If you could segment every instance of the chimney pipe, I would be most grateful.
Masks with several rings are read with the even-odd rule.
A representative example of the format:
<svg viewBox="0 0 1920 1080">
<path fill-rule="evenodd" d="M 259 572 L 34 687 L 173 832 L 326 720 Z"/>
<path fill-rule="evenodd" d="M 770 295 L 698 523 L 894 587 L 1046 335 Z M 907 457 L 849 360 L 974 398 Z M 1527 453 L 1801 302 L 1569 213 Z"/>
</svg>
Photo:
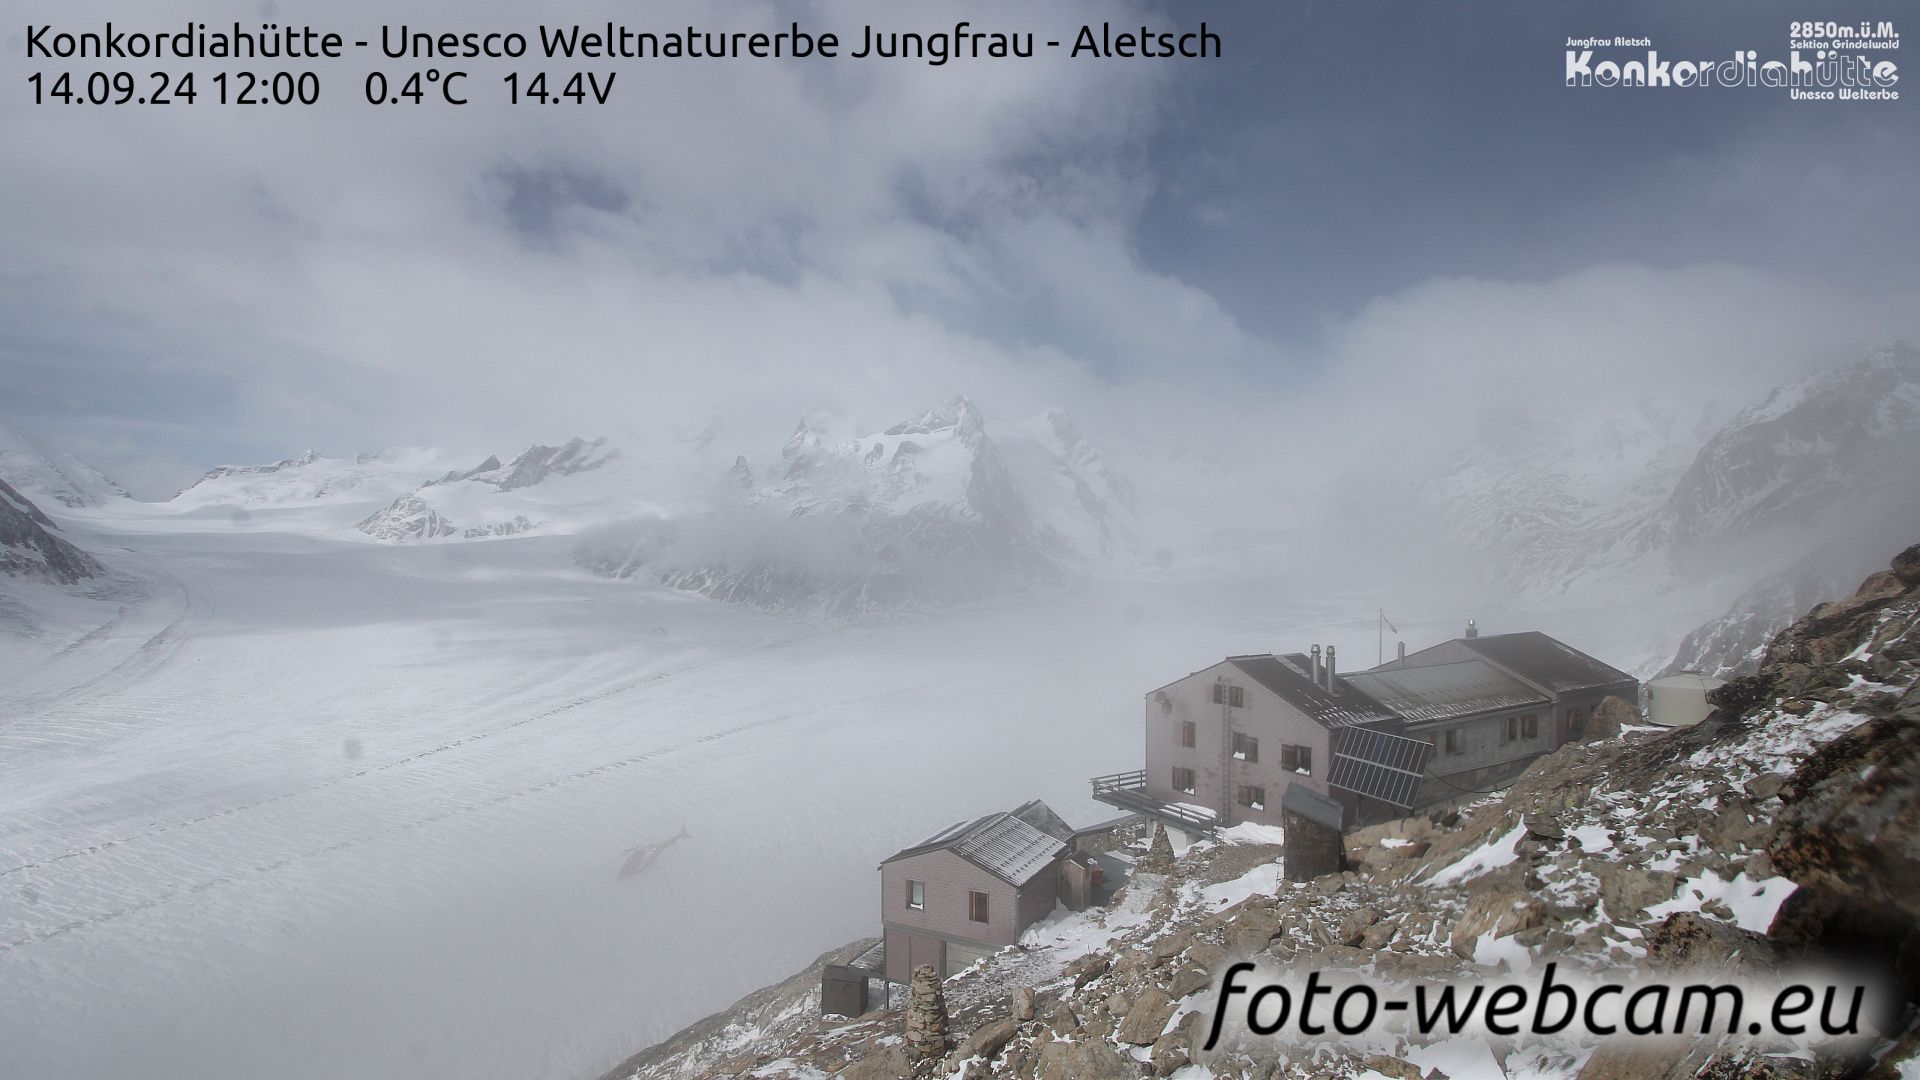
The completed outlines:
<svg viewBox="0 0 1920 1080">
<path fill-rule="evenodd" d="M 1325 689 L 1330 693 L 1334 691 L 1336 675 L 1335 646 L 1327 645 L 1325 652 Z"/>
<path fill-rule="evenodd" d="M 1475 621 L 1470 618 L 1465 631 L 1464 637 L 1468 639 L 1473 639 L 1478 637 L 1478 629 Z"/>
<path fill-rule="evenodd" d="M 1317 685 L 1321 680 L 1321 674 L 1322 656 L 1320 644 L 1315 644 L 1311 647 L 1310 656 L 1310 679 Z"/>
<path fill-rule="evenodd" d="M 1406 648 L 1404 640 L 1397 643 L 1397 665 L 1403 667 L 1406 657 Z"/>
</svg>

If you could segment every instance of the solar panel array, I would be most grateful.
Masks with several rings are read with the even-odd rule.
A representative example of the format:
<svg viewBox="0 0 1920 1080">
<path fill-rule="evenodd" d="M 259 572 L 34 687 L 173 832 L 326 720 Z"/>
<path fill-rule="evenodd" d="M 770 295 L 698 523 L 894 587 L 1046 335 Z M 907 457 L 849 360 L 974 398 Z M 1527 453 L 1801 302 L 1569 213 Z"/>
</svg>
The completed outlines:
<svg viewBox="0 0 1920 1080">
<path fill-rule="evenodd" d="M 1410 810 L 1433 750 L 1431 743 L 1362 728 L 1348 728 L 1336 732 L 1328 784 L 1404 808 Z"/>
</svg>

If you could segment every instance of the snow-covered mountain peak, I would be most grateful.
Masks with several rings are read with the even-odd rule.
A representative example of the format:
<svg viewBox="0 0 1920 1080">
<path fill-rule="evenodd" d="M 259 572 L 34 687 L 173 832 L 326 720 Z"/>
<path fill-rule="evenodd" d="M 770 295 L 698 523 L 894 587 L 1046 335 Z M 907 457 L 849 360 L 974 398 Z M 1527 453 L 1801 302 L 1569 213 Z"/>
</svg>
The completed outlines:
<svg viewBox="0 0 1920 1080">
<path fill-rule="evenodd" d="M 445 467 L 439 451 L 425 448 L 395 448 L 371 454 L 360 454 L 351 459 L 325 457 L 312 450 L 265 465 L 215 467 L 194 482 L 169 501 L 180 509 L 225 505 L 238 506 L 278 506 L 313 503 L 365 501 L 388 498 L 415 487 Z"/>
<path fill-rule="evenodd" d="M 97 469 L 74 456 L 28 436 L 4 423 L 0 423 L 0 473 L 20 492 L 71 508 L 96 507 L 117 500 L 130 499 L 128 492 Z"/>
<path fill-rule="evenodd" d="M 617 451 L 609 447 L 605 436 L 590 440 L 575 437 L 559 447 L 535 443 L 503 466 L 497 455 L 490 455 L 478 465 L 468 470 L 450 472 L 431 483 L 440 484 L 469 481 L 489 485 L 502 492 L 532 486 L 552 476 L 564 476 L 599 468 L 617 456 Z"/>
<path fill-rule="evenodd" d="M 1062 412 L 994 428 L 973 401 L 959 396 L 872 434 L 847 435 L 849 425 L 837 414 L 817 411 L 800 420 L 773 468 L 756 471 L 743 455 L 710 490 L 711 512 L 636 518 L 584 537 L 580 557 L 586 565 L 614 576 L 645 574 L 668 584 L 755 606 L 850 613 L 955 605 L 1050 587 L 1068 579 L 1069 568 L 1106 562 L 1136 549 L 1121 509 L 1131 505 L 1131 487 Z"/>
<path fill-rule="evenodd" d="M 503 464 L 497 455 L 490 455 L 472 468 L 449 471 L 397 496 L 389 506 L 357 523 L 357 530 L 382 541 L 410 541 L 448 538 L 477 539 L 514 535 L 537 530 L 560 531 L 605 522 L 636 496 L 631 489 L 637 478 L 605 468 L 621 457 L 606 437 L 573 438 L 559 445 L 534 444 Z"/>
<path fill-rule="evenodd" d="M 969 447 L 977 447 L 985 439 L 985 419 L 975 405 L 963 396 L 957 395 L 916 418 L 893 426 L 885 431 L 886 436 L 939 436 L 950 435 Z"/>
<path fill-rule="evenodd" d="M 755 500 L 780 502 L 796 513 L 809 513 L 823 507 L 902 513 L 919 506 L 935 505 L 962 512 L 990 513 L 1015 509 L 1005 505 L 1005 495 L 996 492 L 992 473 L 1004 469 L 986 432 L 986 420 L 969 400 L 959 396 L 914 418 L 877 433 L 834 443 L 829 418 L 816 414 L 802 420 L 783 450 L 785 478 L 754 493 Z"/>
</svg>

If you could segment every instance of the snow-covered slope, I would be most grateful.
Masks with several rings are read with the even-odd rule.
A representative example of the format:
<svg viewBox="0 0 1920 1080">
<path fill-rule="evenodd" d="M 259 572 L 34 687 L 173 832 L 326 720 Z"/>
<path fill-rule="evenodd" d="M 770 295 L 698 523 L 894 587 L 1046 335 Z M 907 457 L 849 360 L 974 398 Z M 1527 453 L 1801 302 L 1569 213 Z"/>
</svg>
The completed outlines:
<svg viewBox="0 0 1920 1080">
<path fill-rule="evenodd" d="M 1056 586 L 1087 560 L 1109 561 L 1136 547 L 1128 522 L 1133 500 L 1125 478 L 1076 432 L 1071 418 L 1058 410 L 1002 439 L 989 435 L 986 419 L 972 402 L 959 397 L 875 434 L 851 436 L 836 431 L 832 417 L 812 416 L 799 423 L 776 464 L 760 472 L 742 455 L 727 472 L 708 513 L 632 520 L 585 537 L 582 561 L 599 572 L 622 577 L 642 575 L 724 600 L 774 609 L 842 614 L 947 606 Z"/>
<path fill-rule="evenodd" d="M 91 507 L 129 498 L 126 491 L 98 470 L 66 452 L 29 437 L 7 424 L 0 423 L 0 477 L 5 477 L 17 491 L 38 499 L 72 508 Z"/>
<path fill-rule="evenodd" d="M 101 573 L 101 566 L 93 557 L 53 533 L 59 527 L 32 502 L 0 477 L 0 575 L 37 577 L 66 584 L 72 584 Z"/>
<path fill-rule="evenodd" d="M 1657 542 L 1645 536 L 1644 521 L 1661 506 L 1695 450 L 1711 431 L 1714 409 L 1652 398 L 1621 415 L 1593 417 L 1572 410 L 1558 415 L 1524 414 L 1485 418 L 1470 444 L 1420 480 L 1418 497 L 1436 513 L 1449 532 L 1488 559 L 1497 584 L 1533 595 L 1552 596 L 1578 592 L 1596 577 L 1615 577 L 1657 548 Z"/>
<path fill-rule="evenodd" d="M 1875 514 L 1881 506 L 1914 502 L 1920 495 L 1920 349 L 1895 346 L 1878 349 L 1856 364 L 1775 391 L 1764 401 L 1741 411 L 1707 442 L 1674 487 L 1656 520 L 1680 553 L 1715 558 L 1727 545 L 1746 545 L 1752 537 L 1790 530 L 1828 536 L 1847 529 L 1847 518 Z"/>
<path fill-rule="evenodd" d="M 448 472 L 396 497 L 389 506 L 357 523 L 356 529 L 375 539 L 394 542 L 446 539 L 476 539 L 513 535 L 545 528 L 563 532 L 616 514 L 629 490 L 623 490 L 623 477 L 606 477 L 604 483 L 556 484 L 551 481 L 597 470 L 619 457 L 603 437 L 589 440 L 576 437 L 559 447 L 535 444 L 504 465 L 492 454 L 472 468 Z"/>
<path fill-rule="evenodd" d="M 446 469 L 443 457 L 438 450 L 423 448 L 398 448 L 344 459 L 324 457 L 310 450 L 295 457 L 260 466 L 223 466 L 214 468 L 170 499 L 170 506 L 183 510 L 213 507 L 279 507 L 389 499 L 414 488 Z"/>
<path fill-rule="evenodd" d="M 1920 495 L 1920 361 L 1920 350 L 1892 345 L 1850 366 L 1780 389 L 1719 425 L 1713 409 L 1651 399 L 1625 415 L 1587 418 L 1579 414 L 1502 416 L 1482 426 L 1465 449 L 1419 479 L 1416 494 L 1460 544 L 1481 554 L 1493 585 L 1531 598 L 1578 597 L 1604 590 L 1652 596 L 1681 583 L 1724 582 L 1736 591 L 1805 559 L 1810 552 L 1844 537 L 1857 549 L 1884 547 L 1909 534 Z"/>
</svg>

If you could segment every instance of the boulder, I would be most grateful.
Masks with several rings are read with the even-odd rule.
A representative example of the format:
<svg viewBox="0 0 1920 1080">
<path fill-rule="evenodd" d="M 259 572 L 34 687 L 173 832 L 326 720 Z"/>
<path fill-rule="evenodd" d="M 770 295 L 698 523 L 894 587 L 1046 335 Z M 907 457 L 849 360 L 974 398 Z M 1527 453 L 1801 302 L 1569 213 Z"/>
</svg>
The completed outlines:
<svg viewBox="0 0 1920 1080">
<path fill-rule="evenodd" d="M 1624 726 L 1638 723 L 1641 717 L 1636 706 L 1617 696 L 1609 696 L 1601 701 L 1592 712 L 1586 723 L 1584 741 L 1599 741 L 1618 738 Z"/>
<path fill-rule="evenodd" d="M 1050 1041 L 1041 1050 L 1035 1076 L 1040 1080 L 1118 1080 L 1139 1075 L 1137 1065 L 1105 1041 Z"/>
<path fill-rule="evenodd" d="M 1076 989 L 1083 987 L 1107 972 L 1110 962 L 1108 956 L 1103 953 L 1090 953 L 1068 964 L 1064 970 L 1064 974 L 1071 978 Z"/>
<path fill-rule="evenodd" d="M 1176 931 L 1160 938 L 1153 943 L 1151 951 L 1156 959 L 1164 960 L 1173 958 L 1184 952 L 1192 941 L 1192 933 L 1184 931 Z"/>
<path fill-rule="evenodd" d="M 1704 968 L 1723 971 L 1769 971 L 1780 963 L 1780 952 L 1766 937 L 1729 923 L 1713 921 L 1691 911 L 1671 914 L 1646 936 L 1647 960 L 1650 967 L 1669 969 Z"/>
<path fill-rule="evenodd" d="M 1909 587 L 1920 587 L 1920 544 L 1916 544 L 1899 553 L 1892 559 L 1890 568 L 1895 575 Z"/>
<path fill-rule="evenodd" d="M 1601 894 L 1610 915 L 1616 918 L 1632 919 L 1638 917 L 1645 908 L 1673 899 L 1678 882 L 1673 874 L 1663 871 L 1653 871 L 1599 861 L 1592 867 L 1600 882 Z"/>
<path fill-rule="evenodd" d="M 1819 749 L 1802 763 L 1781 795 L 1783 803 L 1767 853 L 1780 873 L 1803 885 L 1814 885 L 1873 907 L 1894 907 L 1920 920 L 1920 722 L 1898 716 L 1864 723 Z"/>
<path fill-rule="evenodd" d="M 1361 907 L 1346 915 L 1340 923 L 1338 939 L 1342 945 L 1360 946 L 1365 939 L 1367 930 L 1379 921 L 1379 915 L 1373 908 Z"/>
<path fill-rule="evenodd" d="M 1450 942 L 1453 953 L 1464 959 L 1471 959 L 1475 954 L 1479 940 L 1490 932 L 1496 937 L 1505 937 L 1541 924 L 1540 907 L 1529 897 L 1515 893 L 1496 892 L 1483 894 L 1474 898 L 1453 928 Z"/>
<path fill-rule="evenodd" d="M 1202 1013 L 1190 1013 L 1179 1023 L 1158 1038 L 1148 1054 L 1156 1076 L 1169 1076 L 1191 1062 L 1191 1054 L 1196 1027 L 1205 1019 Z"/>
<path fill-rule="evenodd" d="M 1682 1077 L 1692 1077 L 1701 1061 L 1690 1061 L 1690 1042 L 1684 1037 L 1663 1036 L 1604 1042 L 1596 1048 L 1578 1074 L 1575 1080 L 1678 1080 Z"/>
<path fill-rule="evenodd" d="M 1423 1080 L 1423 1074 L 1418 1066 L 1401 1058 L 1383 1054 L 1375 1054 L 1367 1057 L 1364 1061 L 1364 1067 L 1392 1080 Z"/>
<path fill-rule="evenodd" d="M 890 1046 L 852 1063 L 836 1075 L 846 1080 L 905 1080 L 913 1075 L 913 1067 L 906 1053 L 898 1046 Z"/>
<path fill-rule="evenodd" d="M 990 1061 L 1000 1053 L 1017 1033 L 1017 1024 L 1012 1018 L 1005 1018 L 988 1023 L 975 1030 L 956 1048 L 951 1059 L 957 1068 L 958 1063 L 977 1057 Z"/>
<path fill-rule="evenodd" d="M 1191 964 L 1184 964 L 1175 970 L 1169 981 L 1167 990 L 1170 997 L 1177 999 L 1182 998 L 1206 988 L 1213 983 L 1213 977 L 1202 967 Z"/>
<path fill-rule="evenodd" d="M 1150 1046 L 1158 1041 L 1176 1006 L 1166 992 L 1156 987 L 1147 989 L 1125 1014 L 1116 1032 L 1116 1038 L 1121 1042 L 1138 1046 Z"/>
</svg>

